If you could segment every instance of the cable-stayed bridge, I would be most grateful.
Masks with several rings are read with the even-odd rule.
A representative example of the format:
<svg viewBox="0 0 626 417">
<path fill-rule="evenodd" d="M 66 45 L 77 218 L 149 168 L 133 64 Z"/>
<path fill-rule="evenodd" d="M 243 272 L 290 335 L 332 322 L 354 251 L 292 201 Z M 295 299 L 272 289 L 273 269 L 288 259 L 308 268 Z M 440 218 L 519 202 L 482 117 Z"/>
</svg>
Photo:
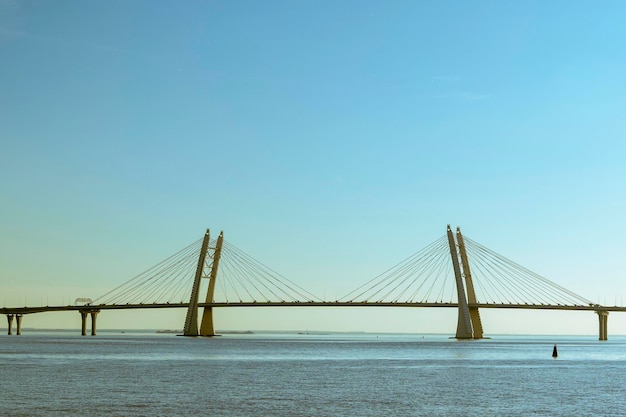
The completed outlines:
<svg viewBox="0 0 626 417">
<path fill-rule="evenodd" d="M 479 339 L 484 337 L 479 309 L 493 308 L 593 311 L 599 316 L 599 340 L 608 340 L 607 321 L 609 311 L 626 311 L 624 307 L 608 307 L 597 304 L 527 269 L 461 234 L 459 227 L 454 234 L 449 225 L 446 234 L 429 245 L 336 300 L 324 300 L 265 265 L 224 239 L 223 233 L 213 240 L 208 230 L 203 237 L 142 273 L 95 299 L 77 299 L 78 305 L 0 308 L 0 313 L 6 314 L 8 322 L 8 333 L 12 334 L 13 319 L 17 321 L 17 334 L 21 334 L 22 317 L 27 314 L 57 311 L 79 311 L 82 321 L 82 334 L 86 335 L 87 319 L 91 317 L 91 334 L 95 336 L 97 315 L 104 310 L 171 308 L 187 308 L 184 326 L 184 336 L 215 336 L 213 308 L 242 307 L 408 307 L 456 308 L 458 312 L 456 339 Z"/>
</svg>

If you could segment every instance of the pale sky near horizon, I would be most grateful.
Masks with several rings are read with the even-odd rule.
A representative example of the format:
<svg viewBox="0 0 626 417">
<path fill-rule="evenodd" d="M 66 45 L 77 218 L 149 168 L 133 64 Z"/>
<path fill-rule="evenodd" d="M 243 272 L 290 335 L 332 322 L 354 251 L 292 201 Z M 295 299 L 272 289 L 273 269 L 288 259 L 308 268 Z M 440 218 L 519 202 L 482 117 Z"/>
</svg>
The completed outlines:
<svg viewBox="0 0 626 417">
<path fill-rule="evenodd" d="M 119 1 L 105 2 L 0 0 L 0 303 L 7 306 L 68 303 L 78 297 L 97 297 L 199 238 L 207 228 L 224 231 L 226 239 L 320 297 L 331 298 L 354 288 L 445 234 L 446 225 L 459 226 L 467 236 L 567 288 L 600 304 L 623 305 L 626 283 L 624 268 L 626 148 L 626 4 L 622 1 L 429 2 L 407 1 Z M 440 332 L 455 332 L 456 311 L 410 310 L 358 311 L 218 311 L 216 328 Z M 485 333 L 597 333 L 597 319 L 593 313 L 485 311 Z M 101 328 L 181 328 L 184 312 L 103 312 L 98 319 Z M 78 313 L 49 313 L 25 317 L 24 327 L 80 327 Z M 626 312 L 609 316 L 609 334 L 626 334 Z"/>
</svg>

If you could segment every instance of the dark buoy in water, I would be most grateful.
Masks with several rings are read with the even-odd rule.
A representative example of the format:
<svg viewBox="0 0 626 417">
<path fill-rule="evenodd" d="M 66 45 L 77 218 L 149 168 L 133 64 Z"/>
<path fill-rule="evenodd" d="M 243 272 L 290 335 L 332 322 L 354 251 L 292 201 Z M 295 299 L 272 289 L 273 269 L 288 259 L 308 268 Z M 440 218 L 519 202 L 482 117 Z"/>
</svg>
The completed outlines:
<svg viewBox="0 0 626 417">
<path fill-rule="evenodd" d="M 555 343 L 553 350 L 552 356 L 553 358 L 557 358 L 558 357 L 557 346 Z"/>
</svg>

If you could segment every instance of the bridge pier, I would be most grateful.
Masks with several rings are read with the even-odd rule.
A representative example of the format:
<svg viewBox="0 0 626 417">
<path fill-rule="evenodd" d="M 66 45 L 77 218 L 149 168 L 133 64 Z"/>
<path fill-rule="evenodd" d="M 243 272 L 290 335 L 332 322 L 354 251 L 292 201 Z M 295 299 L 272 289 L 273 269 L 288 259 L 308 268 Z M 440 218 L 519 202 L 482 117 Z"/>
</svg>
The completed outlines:
<svg viewBox="0 0 626 417">
<path fill-rule="evenodd" d="M 81 317 L 81 335 L 84 336 L 86 335 L 86 323 L 88 312 L 86 311 L 80 311 Z"/>
<path fill-rule="evenodd" d="M 87 336 L 86 326 L 87 320 L 87 316 L 90 315 L 91 317 L 91 335 L 96 337 L 96 329 L 97 315 L 101 310 L 80 310 L 81 318 L 81 336 Z"/>
<path fill-rule="evenodd" d="M 91 318 L 91 334 L 92 336 L 96 336 L 96 326 L 97 316 L 100 311 L 98 310 L 93 310 L 90 312 Z"/>
<path fill-rule="evenodd" d="M 21 314 L 17 314 L 15 315 L 16 321 L 16 335 L 21 335 L 21 327 L 23 315 Z"/>
<path fill-rule="evenodd" d="M 17 329 L 16 330 L 16 335 L 21 335 L 21 326 L 22 322 L 23 314 L 17 313 L 15 314 L 7 314 L 8 329 L 7 333 L 8 335 L 12 335 L 12 328 L 13 320 L 15 317 Z"/>
<path fill-rule="evenodd" d="M 608 316 L 609 312 L 607 311 L 595 311 L 598 315 L 599 321 L 599 339 L 600 341 L 604 341 L 608 340 Z"/>
</svg>

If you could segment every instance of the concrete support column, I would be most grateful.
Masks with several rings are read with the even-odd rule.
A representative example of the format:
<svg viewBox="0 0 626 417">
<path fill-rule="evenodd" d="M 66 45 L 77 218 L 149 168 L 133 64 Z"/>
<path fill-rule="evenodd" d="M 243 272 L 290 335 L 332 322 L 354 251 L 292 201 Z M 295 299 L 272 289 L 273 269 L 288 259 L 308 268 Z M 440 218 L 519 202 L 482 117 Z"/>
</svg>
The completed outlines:
<svg viewBox="0 0 626 417">
<path fill-rule="evenodd" d="M 87 311 L 81 311 L 83 310 L 80 311 L 81 317 L 81 334 L 82 336 L 86 336 L 86 324 L 87 316 L 89 312 Z"/>
<path fill-rule="evenodd" d="M 97 310 L 92 310 L 94 311 L 90 311 L 91 319 L 91 334 L 92 336 L 96 336 L 96 326 L 97 314 L 101 311 Z"/>
<path fill-rule="evenodd" d="M 604 341 L 608 340 L 608 311 L 595 311 L 598 315 L 599 321 L 599 339 L 600 341 Z"/>
<path fill-rule="evenodd" d="M 8 327 L 8 335 L 12 335 L 12 325 L 14 316 L 13 314 L 9 314 L 7 315 Z"/>
<path fill-rule="evenodd" d="M 16 333 L 17 335 L 21 335 L 21 326 L 23 315 L 21 314 L 17 314 L 15 315 L 16 319 L 16 323 L 17 327 Z"/>
</svg>

